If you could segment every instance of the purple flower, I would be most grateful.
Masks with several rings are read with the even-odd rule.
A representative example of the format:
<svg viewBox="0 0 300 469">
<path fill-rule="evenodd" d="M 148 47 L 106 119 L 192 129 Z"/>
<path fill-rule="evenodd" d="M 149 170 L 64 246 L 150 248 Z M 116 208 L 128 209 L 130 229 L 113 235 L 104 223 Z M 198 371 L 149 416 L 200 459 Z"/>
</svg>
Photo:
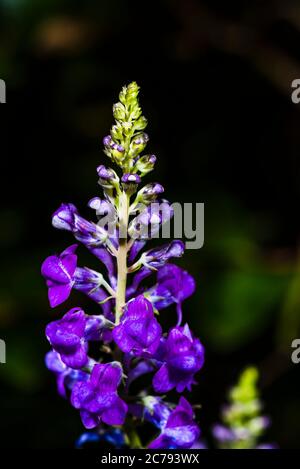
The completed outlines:
<svg viewBox="0 0 300 469">
<path fill-rule="evenodd" d="M 159 310 L 169 306 L 173 303 L 176 303 L 177 307 L 178 322 L 177 325 L 180 325 L 182 318 L 182 312 L 181 305 L 183 301 L 194 293 L 195 289 L 195 280 L 188 272 L 173 264 L 167 264 L 157 271 L 157 285 L 150 291 L 151 295 L 151 300 L 155 305 L 155 307 Z"/>
<path fill-rule="evenodd" d="M 74 218 L 75 214 L 78 214 L 78 211 L 76 207 L 71 203 L 65 204 L 63 203 L 54 213 L 52 216 L 52 224 L 55 228 L 70 231 L 72 231 L 74 227 Z"/>
<path fill-rule="evenodd" d="M 161 248 L 155 248 L 143 253 L 139 260 L 134 263 L 129 269 L 132 273 L 136 270 L 140 269 L 134 277 L 133 280 L 132 285 L 129 287 L 127 292 L 129 297 L 135 293 L 139 286 L 142 280 L 143 280 L 151 274 L 153 270 L 157 270 L 167 263 L 170 258 L 175 257 L 179 257 L 183 255 L 184 249 L 184 242 L 177 240 L 170 243 L 160 247 Z"/>
<path fill-rule="evenodd" d="M 99 425 L 101 421 L 109 425 L 123 425 L 127 410 L 127 404 L 117 395 L 117 389 L 120 383 L 122 375 L 122 366 L 117 362 L 105 364 L 96 364 L 93 368 L 90 378 L 88 382 L 77 382 L 73 388 L 71 396 L 71 403 L 76 409 L 80 409 L 81 418 L 83 423 L 86 428 L 93 428 Z"/>
<path fill-rule="evenodd" d="M 57 384 L 57 388 L 59 395 L 65 398 L 67 397 L 66 391 L 67 389 L 71 391 L 74 385 L 78 381 L 84 381 L 88 379 L 88 374 L 79 370 L 75 370 L 68 367 L 63 363 L 58 353 L 54 351 L 49 351 L 46 355 L 45 359 L 46 367 L 56 375 Z"/>
<path fill-rule="evenodd" d="M 114 187 L 115 184 L 118 183 L 119 179 L 117 175 L 114 170 L 110 168 L 107 168 L 103 165 L 101 165 L 97 167 L 97 172 L 100 179 L 99 181 L 100 185 L 106 188 L 109 188 Z"/>
<path fill-rule="evenodd" d="M 50 304 L 52 308 L 62 303 L 69 297 L 74 281 L 74 274 L 76 269 L 77 259 L 75 252 L 77 245 L 75 244 L 66 249 L 59 255 L 54 255 L 47 258 L 43 263 L 41 269 L 42 275 L 45 277 L 48 288 L 48 296 Z"/>
<path fill-rule="evenodd" d="M 199 436 L 200 432 L 199 428 L 194 421 L 193 409 L 187 400 L 183 397 L 181 397 L 177 406 L 170 414 L 166 422 L 163 426 L 160 436 L 150 443 L 149 448 L 154 449 L 186 449 L 191 448 Z"/>
<path fill-rule="evenodd" d="M 107 239 L 108 235 L 106 231 L 101 227 L 92 222 L 89 222 L 79 215 L 77 208 L 72 204 L 62 204 L 54 213 L 52 217 L 52 223 L 54 227 L 72 232 L 77 240 L 81 242 L 90 249 L 101 246 Z"/>
<path fill-rule="evenodd" d="M 113 329 L 113 338 L 121 350 L 126 353 L 131 352 L 136 356 L 151 355 L 155 352 L 158 347 L 162 333 L 161 327 L 155 318 L 152 305 L 142 294 L 127 304 L 127 308 L 121 318 L 121 323 Z"/>
<path fill-rule="evenodd" d="M 179 240 L 175 240 L 170 243 L 157 248 L 154 248 L 144 253 L 141 257 L 141 263 L 148 267 L 153 269 L 157 269 L 163 266 L 170 258 L 175 257 L 181 257 L 184 252 L 184 243 Z"/>
<path fill-rule="evenodd" d="M 87 268 L 76 267 L 77 259 L 75 252 L 77 245 L 72 245 L 65 250 L 59 255 L 50 256 L 43 262 L 41 271 L 43 276 L 45 277 L 48 288 L 48 294 L 50 306 L 54 307 L 64 302 L 69 297 L 72 287 L 84 293 L 97 302 L 100 302 L 108 296 L 100 287 L 103 282 L 103 275 L 91 269 Z"/>
<path fill-rule="evenodd" d="M 46 336 L 55 351 L 59 353 L 62 361 L 68 366 L 72 368 L 79 369 L 88 363 L 87 348 L 87 343 L 84 337 L 84 334 L 87 320 L 84 312 L 79 308 L 73 308 L 64 315 L 62 319 L 52 322 L 46 327 Z"/>
<path fill-rule="evenodd" d="M 202 368 L 204 361 L 204 348 L 198 339 L 194 339 L 187 324 L 183 327 L 176 327 L 171 330 L 167 338 L 162 344 L 160 354 L 160 358 L 164 363 L 154 376 L 153 381 L 153 386 L 156 392 L 163 393 L 167 392 L 176 387 L 177 392 L 182 392 L 186 387 L 189 391 L 193 383 L 194 385 L 194 374 Z"/>
</svg>

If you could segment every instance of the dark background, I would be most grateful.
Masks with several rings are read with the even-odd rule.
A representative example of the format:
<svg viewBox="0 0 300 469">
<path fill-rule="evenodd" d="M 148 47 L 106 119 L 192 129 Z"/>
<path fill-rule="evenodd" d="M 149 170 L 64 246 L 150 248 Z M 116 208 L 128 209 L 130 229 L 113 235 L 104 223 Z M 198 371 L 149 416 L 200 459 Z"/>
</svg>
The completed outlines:
<svg viewBox="0 0 300 469">
<path fill-rule="evenodd" d="M 196 277 L 197 293 L 185 303 L 184 315 L 206 346 L 206 363 L 193 390 L 191 402 L 203 404 L 198 416 L 205 437 L 209 439 L 209 428 L 216 421 L 227 391 L 247 364 L 258 365 L 261 375 L 260 384 L 266 412 L 274 421 L 264 440 L 277 442 L 281 448 L 299 448 L 299 366 L 290 363 L 291 341 L 300 335 L 299 182 L 300 106 L 291 102 L 291 81 L 300 77 L 300 1 L 259 0 L 130 2 L 118 0 L 3 0 L 0 4 L 0 77 L 7 83 L 7 104 L 1 106 L 1 222 L 0 337 L 7 342 L 7 363 L 0 366 L 0 447 L 70 448 L 83 429 L 77 412 L 56 394 L 54 377 L 45 369 L 43 359 L 49 347 L 44 336 L 45 325 L 77 303 L 90 309 L 93 305 L 75 293 L 67 303 L 50 312 L 45 286 L 40 274 L 40 264 L 45 257 L 72 243 L 67 233 L 56 232 L 51 226 L 51 214 L 62 201 L 75 203 L 86 216 L 90 215 L 85 202 L 99 193 L 95 167 L 108 161 L 102 152 L 101 140 L 112 124 L 111 107 L 122 85 L 135 79 L 141 87 L 141 105 L 149 121 L 150 151 L 158 156 L 156 172 L 147 176 L 164 184 L 166 197 L 172 201 L 205 202 L 205 246 L 199 251 L 187 251 L 180 263 Z M 81 264 L 94 265 L 92 259 L 81 249 Z"/>
</svg>

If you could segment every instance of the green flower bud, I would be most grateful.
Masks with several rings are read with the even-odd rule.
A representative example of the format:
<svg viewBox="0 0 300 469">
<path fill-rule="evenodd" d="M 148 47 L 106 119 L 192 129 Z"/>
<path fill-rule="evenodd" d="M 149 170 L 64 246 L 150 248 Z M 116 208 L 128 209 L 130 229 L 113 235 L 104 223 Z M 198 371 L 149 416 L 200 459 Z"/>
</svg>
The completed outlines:
<svg viewBox="0 0 300 469">
<path fill-rule="evenodd" d="M 136 82 L 131 82 L 127 87 L 127 101 L 131 103 L 137 100 L 137 97 L 140 89 Z"/>
<path fill-rule="evenodd" d="M 148 122 L 146 118 L 144 116 L 140 116 L 135 122 L 134 124 L 135 130 L 139 130 L 137 131 L 144 130 L 146 127 Z"/>
<path fill-rule="evenodd" d="M 156 156 L 154 155 L 145 155 L 140 158 L 139 158 L 134 167 L 134 171 L 139 171 L 141 174 L 143 176 L 153 170 L 156 160 Z"/>
<path fill-rule="evenodd" d="M 116 123 L 118 124 L 113 125 L 111 129 L 111 135 L 114 141 L 115 140 L 121 140 L 123 136 L 122 129 L 123 131 L 122 126 L 120 123 Z"/>
<path fill-rule="evenodd" d="M 122 103 L 118 102 L 119 103 L 114 104 L 113 109 L 113 115 L 115 119 L 120 120 L 120 121 L 125 120 L 126 116 L 126 111 L 125 107 Z"/>
<path fill-rule="evenodd" d="M 129 154 L 131 157 L 135 157 L 136 156 L 143 151 L 146 146 L 149 139 L 148 135 L 145 133 L 140 133 L 134 137 L 130 145 Z"/>
</svg>

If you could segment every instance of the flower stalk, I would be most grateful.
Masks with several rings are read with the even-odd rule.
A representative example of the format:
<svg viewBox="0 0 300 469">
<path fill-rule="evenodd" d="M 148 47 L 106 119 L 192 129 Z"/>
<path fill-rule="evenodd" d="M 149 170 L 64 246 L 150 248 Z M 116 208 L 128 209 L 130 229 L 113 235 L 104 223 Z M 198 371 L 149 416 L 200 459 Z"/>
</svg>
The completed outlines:
<svg viewBox="0 0 300 469">
<path fill-rule="evenodd" d="M 181 394 L 196 384 L 195 377 L 204 364 L 204 347 L 198 338 L 194 336 L 188 324 L 182 322 L 183 302 L 195 292 L 195 281 L 189 273 L 170 262 L 184 254 L 184 243 L 179 239 L 144 251 L 147 241 L 157 237 L 161 226 L 172 218 L 173 210 L 168 201 L 160 198 L 165 189 L 158 183 L 149 183 L 139 188 L 143 177 L 155 168 L 156 158 L 153 154 L 142 154 L 150 138 L 144 131 L 147 125 L 138 102 L 139 86 L 134 82 L 122 88 L 118 102 L 113 107 L 113 114 L 116 121 L 109 134 L 103 140 L 104 152 L 121 172 L 100 164 L 97 168 L 98 182 L 103 192 L 103 199 L 94 196 L 88 203 L 89 208 L 96 211 L 98 216 L 109 217 L 96 223 L 83 218 L 73 203 L 64 203 L 53 213 L 52 226 L 72 233 L 77 241 L 87 248 L 99 261 L 101 273 L 77 264 L 77 244 L 73 244 L 60 253 L 48 257 L 42 264 L 42 274 L 46 281 L 50 306 L 54 308 L 68 299 L 73 289 L 80 291 L 95 303 L 90 315 L 80 307 L 73 308 L 60 319 L 52 321 L 46 328 L 46 335 L 52 349 L 46 356 L 46 366 L 55 374 L 59 395 L 70 398 L 71 405 L 78 410 L 84 427 L 88 430 L 77 440 L 77 448 L 90 441 L 108 442 L 116 447 L 163 449 L 184 449 L 201 446 L 199 428 L 196 422 L 193 407 Z M 174 306 L 173 327 L 164 332 L 159 320 L 164 308 Z M 136 429 L 145 422 L 150 422 L 157 433 L 152 441 L 143 441 Z M 170 402 L 168 394 L 171 390 L 178 393 L 177 404 Z M 150 384 L 138 383 L 144 375 L 151 376 Z M 90 353 L 90 342 L 98 342 L 97 352 Z M 153 282 L 149 288 L 143 284 L 145 279 Z M 130 199 L 135 193 L 135 199 L 130 206 Z"/>
<path fill-rule="evenodd" d="M 125 304 L 126 296 L 127 270 L 127 255 L 128 251 L 127 242 L 128 218 L 129 206 L 129 197 L 125 191 L 120 194 L 119 221 L 120 225 L 119 226 L 120 233 L 119 242 L 119 247 L 116 255 L 117 259 L 117 265 L 118 275 L 117 280 L 116 303 L 116 308 L 115 321 L 116 325 L 119 324 L 122 313 L 122 310 Z"/>
</svg>

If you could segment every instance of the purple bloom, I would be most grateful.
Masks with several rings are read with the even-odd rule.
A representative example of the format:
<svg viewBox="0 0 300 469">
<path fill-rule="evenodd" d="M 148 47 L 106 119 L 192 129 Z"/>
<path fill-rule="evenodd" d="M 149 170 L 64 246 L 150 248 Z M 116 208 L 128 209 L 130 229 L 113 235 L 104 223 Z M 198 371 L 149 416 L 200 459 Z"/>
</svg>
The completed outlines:
<svg viewBox="0 0 300 469">
<path fill-rule="evenodd" d="M 158 347 L 162 333 L 161 327 L 155 318 L 152 305 L 142 294 L 136 298 L 132 300 L 127 304 L 127 308 L 121 318 L 121 323 L 113 329 L 113 338 L 121 350 L 127 353 L 132 352 L 135 356 L 152 355 Z"/>
<path fill-rule="evenodd" d="M 83 423 L 86 428 L 93 428 L 99 425 L 101 421 L 109 425 L 123 425 L 127 411 L 127 404 L 117 395 L 117 389 L 120 383 L 122 375 L 122 366 L 117 362 L 105 364 L 96 364 L 93 368 L 90 378 L 88 382 L 77 382 L 73 388 L 71 396 L 71 403 L 76 409 L 80 409 L 81 418 Z"/>
<path fill-rule="evenodd" d="M 87 268 L 76 267 L 77 261 L 77 256 L 75 252 L 77 245 L 72 245 L 65 250 L 59 255 L 50 256 L 43 262 L 41 271 L 43 276 L 45 277 L 48 288 L 48 294 L 50 306 L 54 307 L 64 302 L 69 297 L 72 287 L 84 293 L 97 302 L 100 302 L 108 296 L 100 287 L 102 285 L 103 275 L 91 269 Z"/>
<path fill-rule="evenodd" d="M 52 308 L 62 303 L 69 297 L 74 281 L 74 274 L 76 269 L 77 259 L 75 252 L 77 245 L 75 244 L 66 249 L 59 255 L 54 255 L 47 258 L 43 263 L 41 269 L 42 275 L 45 277 L 48 288 L 48 296 L 50 304 Z"/>
<path fill-rule="evenodd" d="M 194 374 L 202 368 L 204 361 L 204 348 L 198 339 L 194 339 L 187 324 L 183 327 L 176 327 L 171 330 L 167 338 L 162 344 L 161 358 L 164 363 L 154 376 L 153 381 L 153 386 L 156 392 L 163 393 L 167 392 L 176 387 L 177 392 L 181 392 L 186 388 L 190 390 L 192 384 L 194 384 Z"/>
<path fill-rule="evenodd" d="M 149 448 L 154 449 L 186 449 L 191 448 L 199 436 L 200 431 L 193 418 L 194 418 L 193 410 L 190 404 L 185 398 L 181 397 L 178 405 L 170 414 L 165 424 L 162 428 L 160 436 L 150 443 Z"/>
<path fill-rule="evenodd" d="M 74 370 L 66 366 L 62 361 L 59 354 L 55 351 L 51 351 L 46 354 L 45 361 L 46 367 L 56 375 L 57 384 L 57 388 L 59 395 L 65 398 L 67 397 L 66 391 L 67 389 L 71 391 L 74 385 L 78 381 L 84 381 L 88 379 L 88 374 L 79 370 Z"/>
<path fill-rule="evenodd" d="M 62 361 L 68 366 L 72 368 L 79 369 L 88 363 L 87 348 L 87 344 L 84 335 L 87 320 L 84 312 L 79 308 L 74 308 L 64 315 L 62 319 L 52 322 L 46 327 L 46 335 L 54 350 L 59 353 Z"/>
<path fill-rule="evenodd" d="M 107 168 L 103 165 L 101 165 L 97 167 L 97 172 L 100 179 L 100 184 L 104 187 L 112 187 L 120 180 L 115 172 L 115 171 L 110 168 Z"/>
<path fill-rule="evenodd" d="M 170 258 L 175 257 L 179 257 L 183 255 L 184 249 L 184 242 L 177 240 L 170 243 L 160 247 L 161 248 L 155 248 L 143 253 L 139 260 L 134 263 L 129 269 L 133 272 L 140 268 L 140 269 L 134 277 L 133 280 L 132 285 L 129 287 L 127 292 L 129 297 L 135 293 L 139 286 L 142 280 L 143 280 L 151 274 L 153 270 L 156 270 L 162 267 Z"/>
<path fill-rule="evenodd" d="M 69 231 L 73 231 L 74 225 L 74 218 L 75 214 L 79 214 L 77 209 L 74 205 L 70 203 L 66 204 L 63 203 L 54 213 L 52 216 L 52 224 L 55 228 Z"/>
<path fill-rule="evenodd" d="M 167 264 L 157 271 L 157 285 L 150 291 L 151 295 L 151 300 L 155 305 L 155 307 L 159 310 L 169 306 L 173 303 L 176 303 L 177 307 L 178 322 L 177 325 L 180 325 L 182 318 L 182 312 L 181 305 L 183 301 L 194 293 L 195 289 L 195 282 L 193 277 L 188 272 L 173 264 Z"/>
<path fill-rule="evenodd" d="M 54 213 L 52 217 L 52 223 L 54 227 L 72 232 L 77 240 L 81 242 L 90 249 L 102 245 L 107 239 L 108 235 L 106 231 L 101 227 L 92 222 L 89 222 L 79 215 L 78 211 L 73 204 L 62 204 Z"/>
<path fill-rule="evenodd" d="M 181 257 L 184 252 L 184 243 L 179 240 L 175 240 L 170 243 L 157 248 L 154 248 L 144 253 L 141 258 L 141 262 L 146 266 L 153 269 L 157 269 L 161 267 L 173 257 Z"/>
</svg>

